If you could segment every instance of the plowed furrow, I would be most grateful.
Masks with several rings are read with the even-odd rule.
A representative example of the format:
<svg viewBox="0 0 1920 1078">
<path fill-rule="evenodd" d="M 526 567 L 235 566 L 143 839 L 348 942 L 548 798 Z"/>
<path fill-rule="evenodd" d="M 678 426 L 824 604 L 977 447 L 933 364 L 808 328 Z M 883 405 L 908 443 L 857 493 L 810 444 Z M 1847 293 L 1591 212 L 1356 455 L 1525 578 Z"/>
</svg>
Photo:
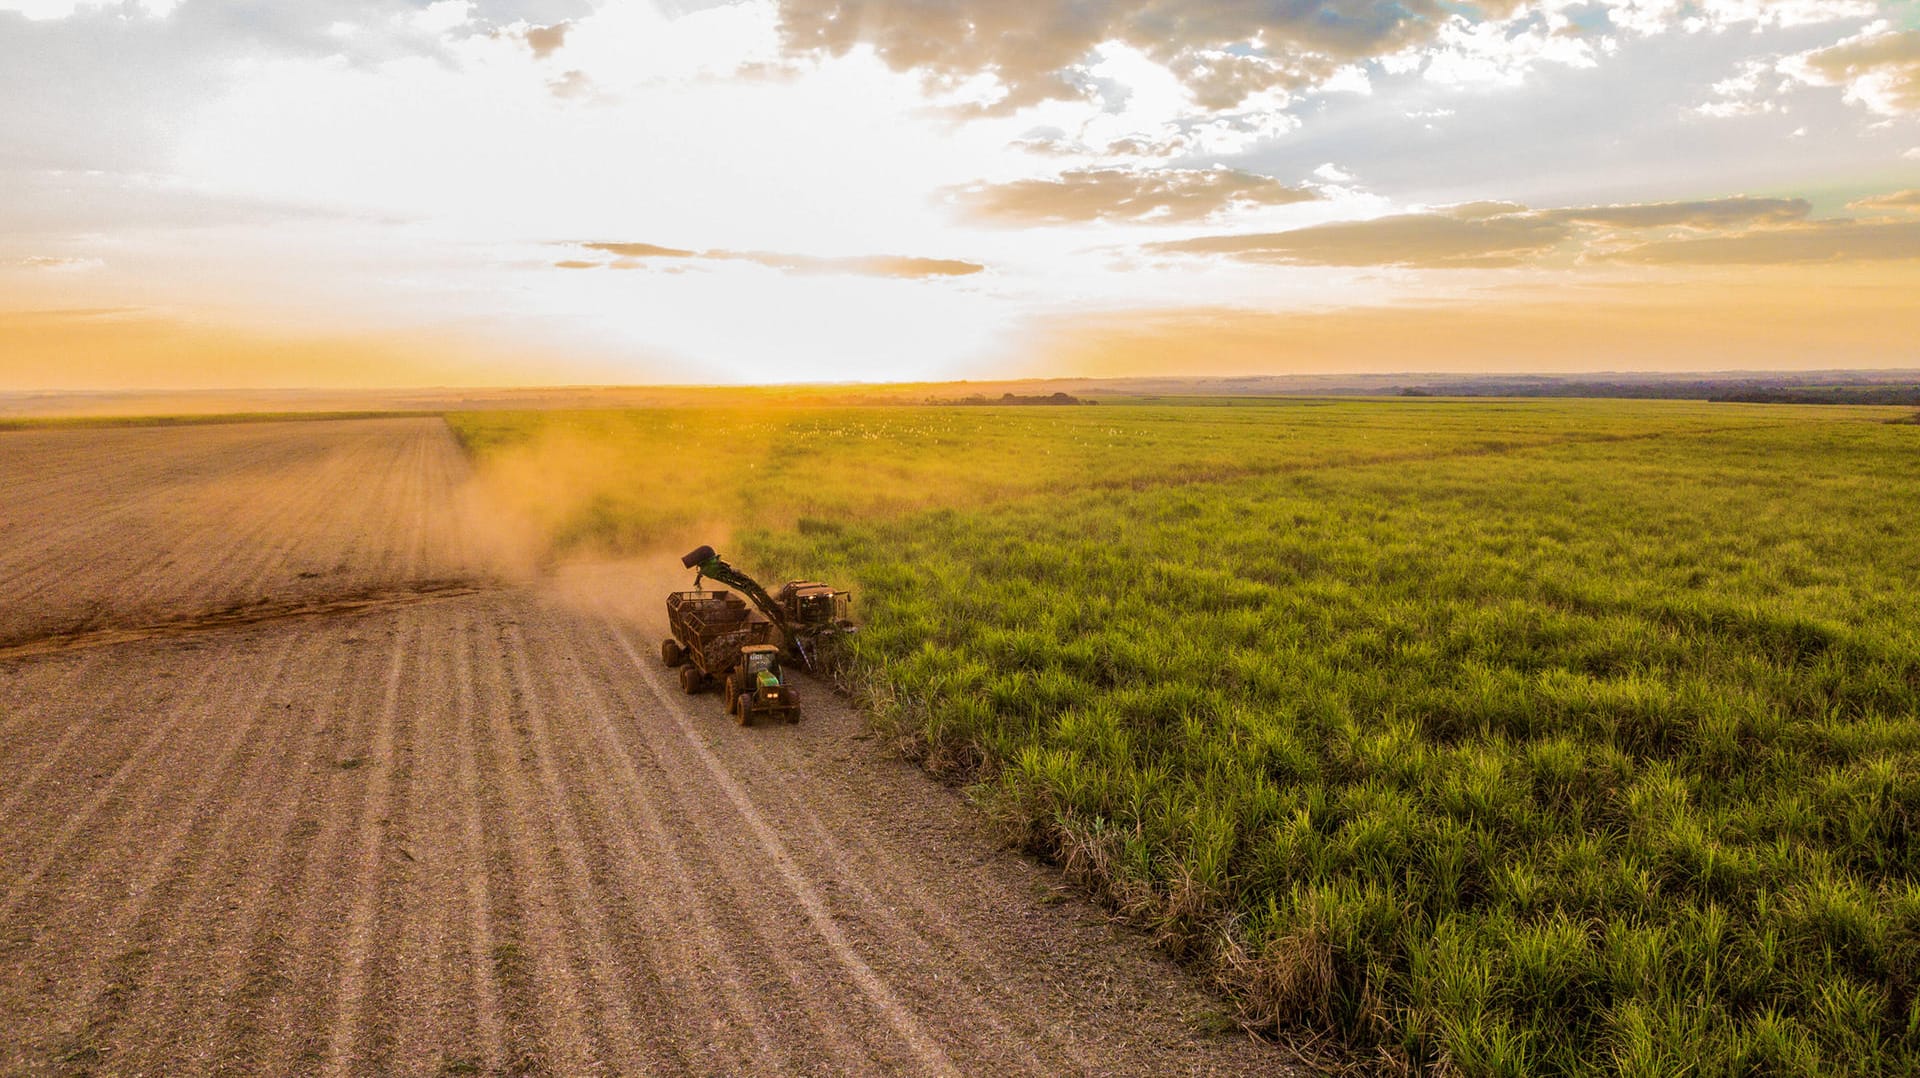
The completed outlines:
<svg viewBox="0 0 1920 1078">
<path fill-rule="evenodd" d="M 171 780 L 172 772 L 152 766 L 150 760 L 178 747 L 173 736 L 186 723 L 204 721 L 203 701 L 218 689 L 218 671 L 209 665 L 200 670 L 184 699 L 170 708 L 164 720 L 154 725 L 102 783 L 75 808 L 67 810 L 65 821 L 47 839 L 30 838 L 31 845 L 13 865 L 26 867 L 9 874 L 7 890 L 0 902 L 0 924 L 11 923 L 18 908 L 41 887 L 42 878 L 52 871 L 68 874 L 85 863 L 87 850 L 74 851 L 77 839 L 96 825 L 97 819 L 112 812 L 115 804 L 142 803 L 155 795 Z"/>
<path fill-rule="evenodd" d="M 79 963 L 82 971 L 60 1005 L 67 1019 L 57 1027 L 56 1040 L 66 1044 L 64 1055 L 102 1054 L 120 1066 L 131 1056 L 153 1054 L 164 1060 L 169 1054 L 151 1036 L 132 1042 L 116 1036 L 118 1026 L 130 1012 L 154 1005 L 166 987 L 156 975 L 156 962 L 190 944 L 173 937 L 180 908 L 193 906 L 220 880 L 213 866 L 221 861 L 239 818 L 250 805 L 233 797 L 234 789 L 250 789 L 260 773 L 271 767 L 287 736 L 286 726 L 271 723 L 266 701 L 290 661 L 291 645 L 262 666 L 263 679 L 240 686 L 240 698 L 219 702 L 212 713 L 241 716 L 220 756 L 199 772 L 186 804 L 164 828 L 155 826 L 168 815 L 152 807 L 136 820 L 143 860 L 118 905 L 79 921 L 124 949 L 109 958 L 103 971 Z M 99 893 L 97 888 L 81 884 L 82 893 Z M 64 935 L 78 927 L 57 929 Z"/>
<path fill-rule="evenodd" d="M 206 878 L 206 885 L 171 906 L 174 918 L 154 947 L 157 959 L 151 975 L 154 997 L 117 1039 L 130 1064 L 146 1059 L 157 1071 L 178 1063 L 183 1071 L 211 1073 L 226 1015 L 247 1013 L 255 1002 L 240 991 L 257 955 L 274 953 L 259 943 L 267 911 L 295 882 L 312 829 L 301 825 L 316 813 L 318 777 L 330 763 L 325 731 L 315 713 L 301 701 L 273 699 L 266 704 L 271 728 L 249 773 L 228 791 L 229 803 L 220 824 L 225 834 L 192 869 Z M 318 659 L 325 652 L 317 646 L 309 654 Z"/>
<path fill-rule="evenodd" d="M 481 627 L 470 617 L 460 619 L 456 632 L 457 646 L 448 649 L 451 656 L 451 723 L 453 730 L 452 795 L 460 807 L 456 824 L 458 849 L 449 876 L 457 877 L 458 900 L 443 908 L 462 911 L 459 960 L 464 969 L 450 970 L 450 988 L 463 981 L 472 1012 L 474 1029 L 470 1045 L 463 1042 L 450 1050 L 456 1059 L 468 1061 L 490 1073 L 501 1071 L 508 1060 L 502 984 L 493 961 L 497 942 L 493 910 L 496 897 L 487 833 L 487 805 L 481 788 L 475 727 L 480 723 L 473 674 L 476 637 Z"/>
<path fill-rule="evenodd" d="M 593 1041 L 594 1001 L 571 940 L 574 927 L 564 912 L 571 900 L 564 878 L 567 873 L 551 806 L 544 803 L 531 777 L 541 764 L 531 738 L 531 718 L 515 655 L 520 646 L 511 618 L 495 626 L 493 644 L 481 666 L 490 675 L 482 682 L 482 698 L 492 723 L 489 733 L 491 757 L 482 781 L 498 788 L 502 795 L 498 811 L 507 862 L 522 901 L 505 924 L 516 934 L 503 958 L 502 978 L 531 982 L 531 998 L 525 1005 L 535 1027 L 532 1033 L 545 1072 L 564 1075 L 591 1073 L 603 1069 Z"/>
<path fill-rule="evenodd" d="M 401 700 L 402 680 L 410 650 L 418 646 L 417 633 L 397 634 L 391 642 L 373 740 L 368 751 L 368 788 L 355 829 L 355 858 L 353 891 L 346 921 L 338 941 L 336 993 L 327 1026 L 329 1032 L 323 1074 L 345 1074 L 354 1061 L 355 1043 L 365 1019 L 363 1014 L 376 911 L 385 867 L 389 829 L 393 823 L 395 775 L 401 764 L 395 753 L 395 731 Z"/>
<path fill-rule="evenodd" d="M 108 679 L 99 675 L 88 655 L 23 664 L 0 664 L 0 677 L 18 672 L 18 678 L 0 682 L 0 698 L 35 702 L 0 713 L 0 772 L 12 776 L 6 797 L 0 801 L 0 836 L 20 831 L 15 813 L 25 805 L 50 798 L 43 783 L 50 781 L 67 788 L 106 765 L 95 748 L 80 760 L 81 746 L 93 746 L 100 726 L 153 706 L 153 683 L 132 679 Z M 164 680 L 177 681 L 170 671 Z"/>
<path fill-rule="evenodd" d="M 322 765 L 316 831 L 301 852 L 300 876 L 285 892 L 285 899 L 266 915 L 242 995 L 258 1001 L 258 1011 L 243 1012 L 242 1028 L 231 1031 L 219 1060 L 223 1072 L 248 1073 L 246 1063 L 267 1073 L 311 1073 L 327 1063 L 328 1024 L 339 980 L 339 942 L 351 908 L 340 882 L 356 878 L 363 822 L 371 798 L 370 773 L 386 764 L 373 755 L 385 686 L 379 674 L 390 660 L 397 630 L 390 626 L 369 627 L 347 668 L 353 672 L 323 714 L 332 735 Z"/>
<path fill-rule="evenodd" d="M 544 694 L 530 666 L 526 638 L 517 624 L 506 630 L 508 669 L 526 722 L 521 734 L 530 756 L 529 769 L 538 780 L 537 792 L 529 791 L 543 803 L 552 835 L 550 850 L 565 900 L 563 912 L 570 925 L 578 969 L 596 1005 L 589 1015 L 589 1031 L 606 1064 L 617 1073 L 631 1073 L 643 1067 L 683 1065 L 671 1040 L 665 1037 L 663 1014 L 653 1009 L 644 968 L 632 971 L 615 940 L 601 889 L 596 886 L 581 830 L 591 808 L 581 803 L 579 782 L 563 782 L 558 771 L 563 762 L 571 775 L 581 762 L 577 746 L 556 744 L 551 727 L 566 717 L 555 712 L 563 703 Z M 640 972 L 640 983 L 623 982 L 615 971 Z"/>
</svg>

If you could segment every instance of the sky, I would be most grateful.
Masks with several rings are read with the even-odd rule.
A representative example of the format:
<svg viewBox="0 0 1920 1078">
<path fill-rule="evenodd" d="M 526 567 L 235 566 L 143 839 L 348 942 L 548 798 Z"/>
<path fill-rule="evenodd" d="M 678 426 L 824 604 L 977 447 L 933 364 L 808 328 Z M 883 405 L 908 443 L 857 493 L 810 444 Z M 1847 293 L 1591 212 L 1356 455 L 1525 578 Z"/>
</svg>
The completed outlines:
<svg viewBox="0 0 1920 1078">
<path fill-rule="evenodd" d="M 1065 375 L 1665 371 L 1920 367 L 1920 1 L 1906 0 L 397 0 L 0 0 L 0 390 L 945 380 Z"/>
</svg>

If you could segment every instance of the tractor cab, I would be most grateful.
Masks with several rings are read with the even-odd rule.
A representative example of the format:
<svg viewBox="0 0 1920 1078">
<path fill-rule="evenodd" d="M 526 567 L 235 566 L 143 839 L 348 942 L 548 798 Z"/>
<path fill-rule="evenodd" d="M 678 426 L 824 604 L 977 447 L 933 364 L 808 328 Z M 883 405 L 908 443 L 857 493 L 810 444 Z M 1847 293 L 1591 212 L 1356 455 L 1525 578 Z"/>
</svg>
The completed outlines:
<svg viewBox="0 0 1920 1078">
<path fill-rule="evenodd" d="M 777 647 L 762 644 L 743 647 L 742 652 L 742 669 L 745 683 L 757 689 L 770 687 L 777 688 L 782 681 L 779 663 L 779 653 Z"/>
</svg>

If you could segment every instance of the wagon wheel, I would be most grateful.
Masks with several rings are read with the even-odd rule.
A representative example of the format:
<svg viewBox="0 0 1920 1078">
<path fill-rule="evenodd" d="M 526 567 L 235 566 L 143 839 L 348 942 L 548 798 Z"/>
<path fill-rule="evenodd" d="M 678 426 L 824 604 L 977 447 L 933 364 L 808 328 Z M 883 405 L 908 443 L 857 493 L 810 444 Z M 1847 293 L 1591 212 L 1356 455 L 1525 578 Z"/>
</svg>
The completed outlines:
<svg viewBox="0 0 1920 1078">
<path fill-rule="evenodd" d="M 662 662 L 669 668 L 677 667 L 686 661 L 685 650 L 676 639 L 670 637 L 663 640 L 661 647 Z"/>
<path fill-rule="evenodd" d="M 785 717 L 787 724 L 797 724 L 800 719 L 800 702 L 798 694 L 790 688 L 783 688 L 782 692 L 784 705 L 787 709 Z"/>
<path fill-rule="evenodd" d="M 751 693 L 741 693 L 735 699 L 735 713 L 741 726 L 750 726 L 752 722 L 753 700 Z"/>
<path fill-rule="evenodd" d="M 683 692 L 689 695 L 697 694 L 700 690 L 703 677 L 699 670 L 691 665 L 681 666 L 680 683 Z"/>
</svg>

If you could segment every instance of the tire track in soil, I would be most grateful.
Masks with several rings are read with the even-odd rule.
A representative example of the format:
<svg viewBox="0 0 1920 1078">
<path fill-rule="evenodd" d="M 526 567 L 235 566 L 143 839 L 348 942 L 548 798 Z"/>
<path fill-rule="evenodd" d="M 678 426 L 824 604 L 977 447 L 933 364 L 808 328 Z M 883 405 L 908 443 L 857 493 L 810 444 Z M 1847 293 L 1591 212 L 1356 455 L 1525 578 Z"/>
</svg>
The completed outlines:
<svg viewBox="0 0 1920 1078">
<path fill-rule="evenodd" d="M 751 940 L 756 952 L 778 965 L 792 992 L 791 1007 L 813 1017 L 806 1035 L 829 1048 L 825 1060 L 816 1055 L 810 1066 L 815 1073 L 844 1073 L 852 1068 L 897 1070 L 911 1059 L 886 1051 L 890 1044 L 858 1043 L 847 1031 L 868 1028 L 876 1014 L 865 1007 L 850 1011 L 854 996 L 865 1000 L 857 986 L 844 991 L 822 992 L 821 962 L 831 969 L 836 960 L 828 941 L 795 932 L 793 925 L 807 920 L 804 906 L 792 895 L 776 909 L 769 900 L 763 852 L 742 841 L 736 819 L 712 813 L 682 813 L 676 817 L 682 842 L 694 850 L 693 862 L 715 867 L 725 883 L 683 874 L 677 879 L 682 907 L 698 920 L 703 935 L 714 922 L 710 909 L 732 922 L 732 931 L 715 932 L 715 939 Z M 675 739 L 650 739 L 637 746 L 616 736 L 608 751 L 611 758 L 626 760 L 630 770 L 637 750 L 662 770 L 672 805 L 695 805 L 713 802 L 712 781 L 705 768 Z M 619 713 L 646 716 L 659 701 L 655 694 L 627 679 L 609 678 L 597 689 Z M 612 657 L 612 645 L 593 631 L 582 632 L 577 625 L 569 647 Z M 629 659 L 621 657 L 599 669 L 629 668 Z M 713 949 L 725 952 L 727 944 L 715 941 Z M 677 684 L 667 692 L 678 701 Z"/>
<path fill-rule="evenodd" d="M 585 817 L 577 792 L 585 783 L 564 783 L 558 774 L 551 714 L 552 702 L 543 698 L 530 661 L 526 637 L 517 618 L 503 629 L 507 667 L 525 724 L 521 732 L 532 778 L 523 791 L 538 783 L 538 803 L 545 806 L 551 841 L 547 848 L 566 898 L 560 909 L 568 924 L 575 975 L 585 983 L 596 1003 L 587 1025 L 597 1063 L 621 1074 L 650 1070 L 664 1064 L 684 1071 L 687 1061 L 667 1035 L 669 1023 L 665 1009 L 642 986 L 619 983 L 615 972 L 626 966 L 619 958 L 602 888 L 595 883 L 581 832 Z M 660 971 L 649 968 L 647 982 L 657 982 Z"/>
<path fill-rule="evenodd" d="M 604 763 L 591 787 L 603 802 L 596 814 L 617 848 L 605 850 L 601 862 L 625 867 L 623 895 L 649 908 L 634 911 L 639 923 L 664 926 L 678 919 L 692 930 L 651 942 L 658 963 L 669 971 L 669 987 L 677 998 L 702 997 L 711 1016 L 681 1034 L 696 1046 L 703 1035 L 705 1063 L 717 1072 L 716 1037 L 744 1029 L 753 1046 L 750 1052 L 737 1036 L 728 1035 L 726 1069 L 760 1068 L 782 1073 L 821 1072 L 820 1041 L 829 1045 L 829 1058 L 865 1060 L 865 1053 L 844 1034 L 843 1015 L 822 1015 L 819 1002 L 810 1002 L 810 978 L 766 928 L 771 914 L 754 921 L 745 911 L 762 907 L 759 890 L 743 872 L 725 867 L 740 865 L 679 817 L 670 828 L 657 801 L 668 792 L 667 807 L 702 797 L 656 759 L 648 761 L 670 787 L 664 791 L 641 777 L 637 765 L 612 728 L 610 714 L 636 714 L 632 709 L 620 707 L 602 680 L 590 678 L 581 663 L 570 663 L 569 698 L 584 701 L 591 730 L 588 758 Z M 778 1044 L 770 1020 L 773 1015 L 814 1013 L 807 1044 Z M 738 951 L 749 940 L 754 954 L 779 966 L 785 985 L 757 979 L 758 1000 L 748 992 L 748 959 Z M 708 991 L 680 972 L 700 968 L 714 970 L 718 984 Z M 692 864 L 719 866 L 724 880 L 697 884 Z M 583 651 L 577 638 L 561 640 L 570 654 Z M 635 836 L 644 835 L 648 844 L 643 851 Z"/>
<path fill-rule="evenodd" d="M 701 741 L 657 680 L 647 676 L 644 682 L 660 706 L 694 750 L 695 756 L 705 765 L 718 791 L 730 802 L 763 851 L 788 892 L 797 900 L 815 931 L 879 1013 L 912 1052 L 925 1072 L 945 1075 L 959 1072 L 943 1047 L 931 1037 L 891 987 L 854 948 L 841 924 L 835 919 L 821 895 L 798 869 L 784 841 L 719 759 Z M 628 651 L 637 668 L 646 669 L 628 643 Z"/>
<path fill-rule="evenodd" d="M 856 831 L 843 837 L 860 848 L 861 858 L 851 857 L 838 837 L 770 762 L 771 755 L 748 753 L 728 765 L 755 793 L 755 799 L 768 815 L 807 832 L 793 837 L 809 840 L 795 846 L 818 870 L 811 874 L 837 884 L 840 915 L 868 924 L 893 947 L 907 951 L 924 968 L 947 970 L 958 976 L 922 987 L 919 1009 L 930 1012 L 963 1009 L 972 1022 L 991 1031 L 990 1039 L 1017 1054 L 1027 1073 L 1089 1073 L 1097 1066 L 1094 1061 L 1044 1028 L 1013 1028 L 993 1001 L 1005 984 L 1004 971 L 988 969 L 976 961 L 966 940 L 928 916 L 913 923 L 896 911 L 896 894 L 885 894 L 861 864 L 892 863 L 894 859 Z M 665 675 L 639 654 L 628 629 L 609 620 L 601 622 L 603 646 L 665 693 Z M 884 876 L 913 911 L 930 911 L 940 905 L 931 894 L 909 882 L 918 876 L 910 864 Z"/>
</svg>

